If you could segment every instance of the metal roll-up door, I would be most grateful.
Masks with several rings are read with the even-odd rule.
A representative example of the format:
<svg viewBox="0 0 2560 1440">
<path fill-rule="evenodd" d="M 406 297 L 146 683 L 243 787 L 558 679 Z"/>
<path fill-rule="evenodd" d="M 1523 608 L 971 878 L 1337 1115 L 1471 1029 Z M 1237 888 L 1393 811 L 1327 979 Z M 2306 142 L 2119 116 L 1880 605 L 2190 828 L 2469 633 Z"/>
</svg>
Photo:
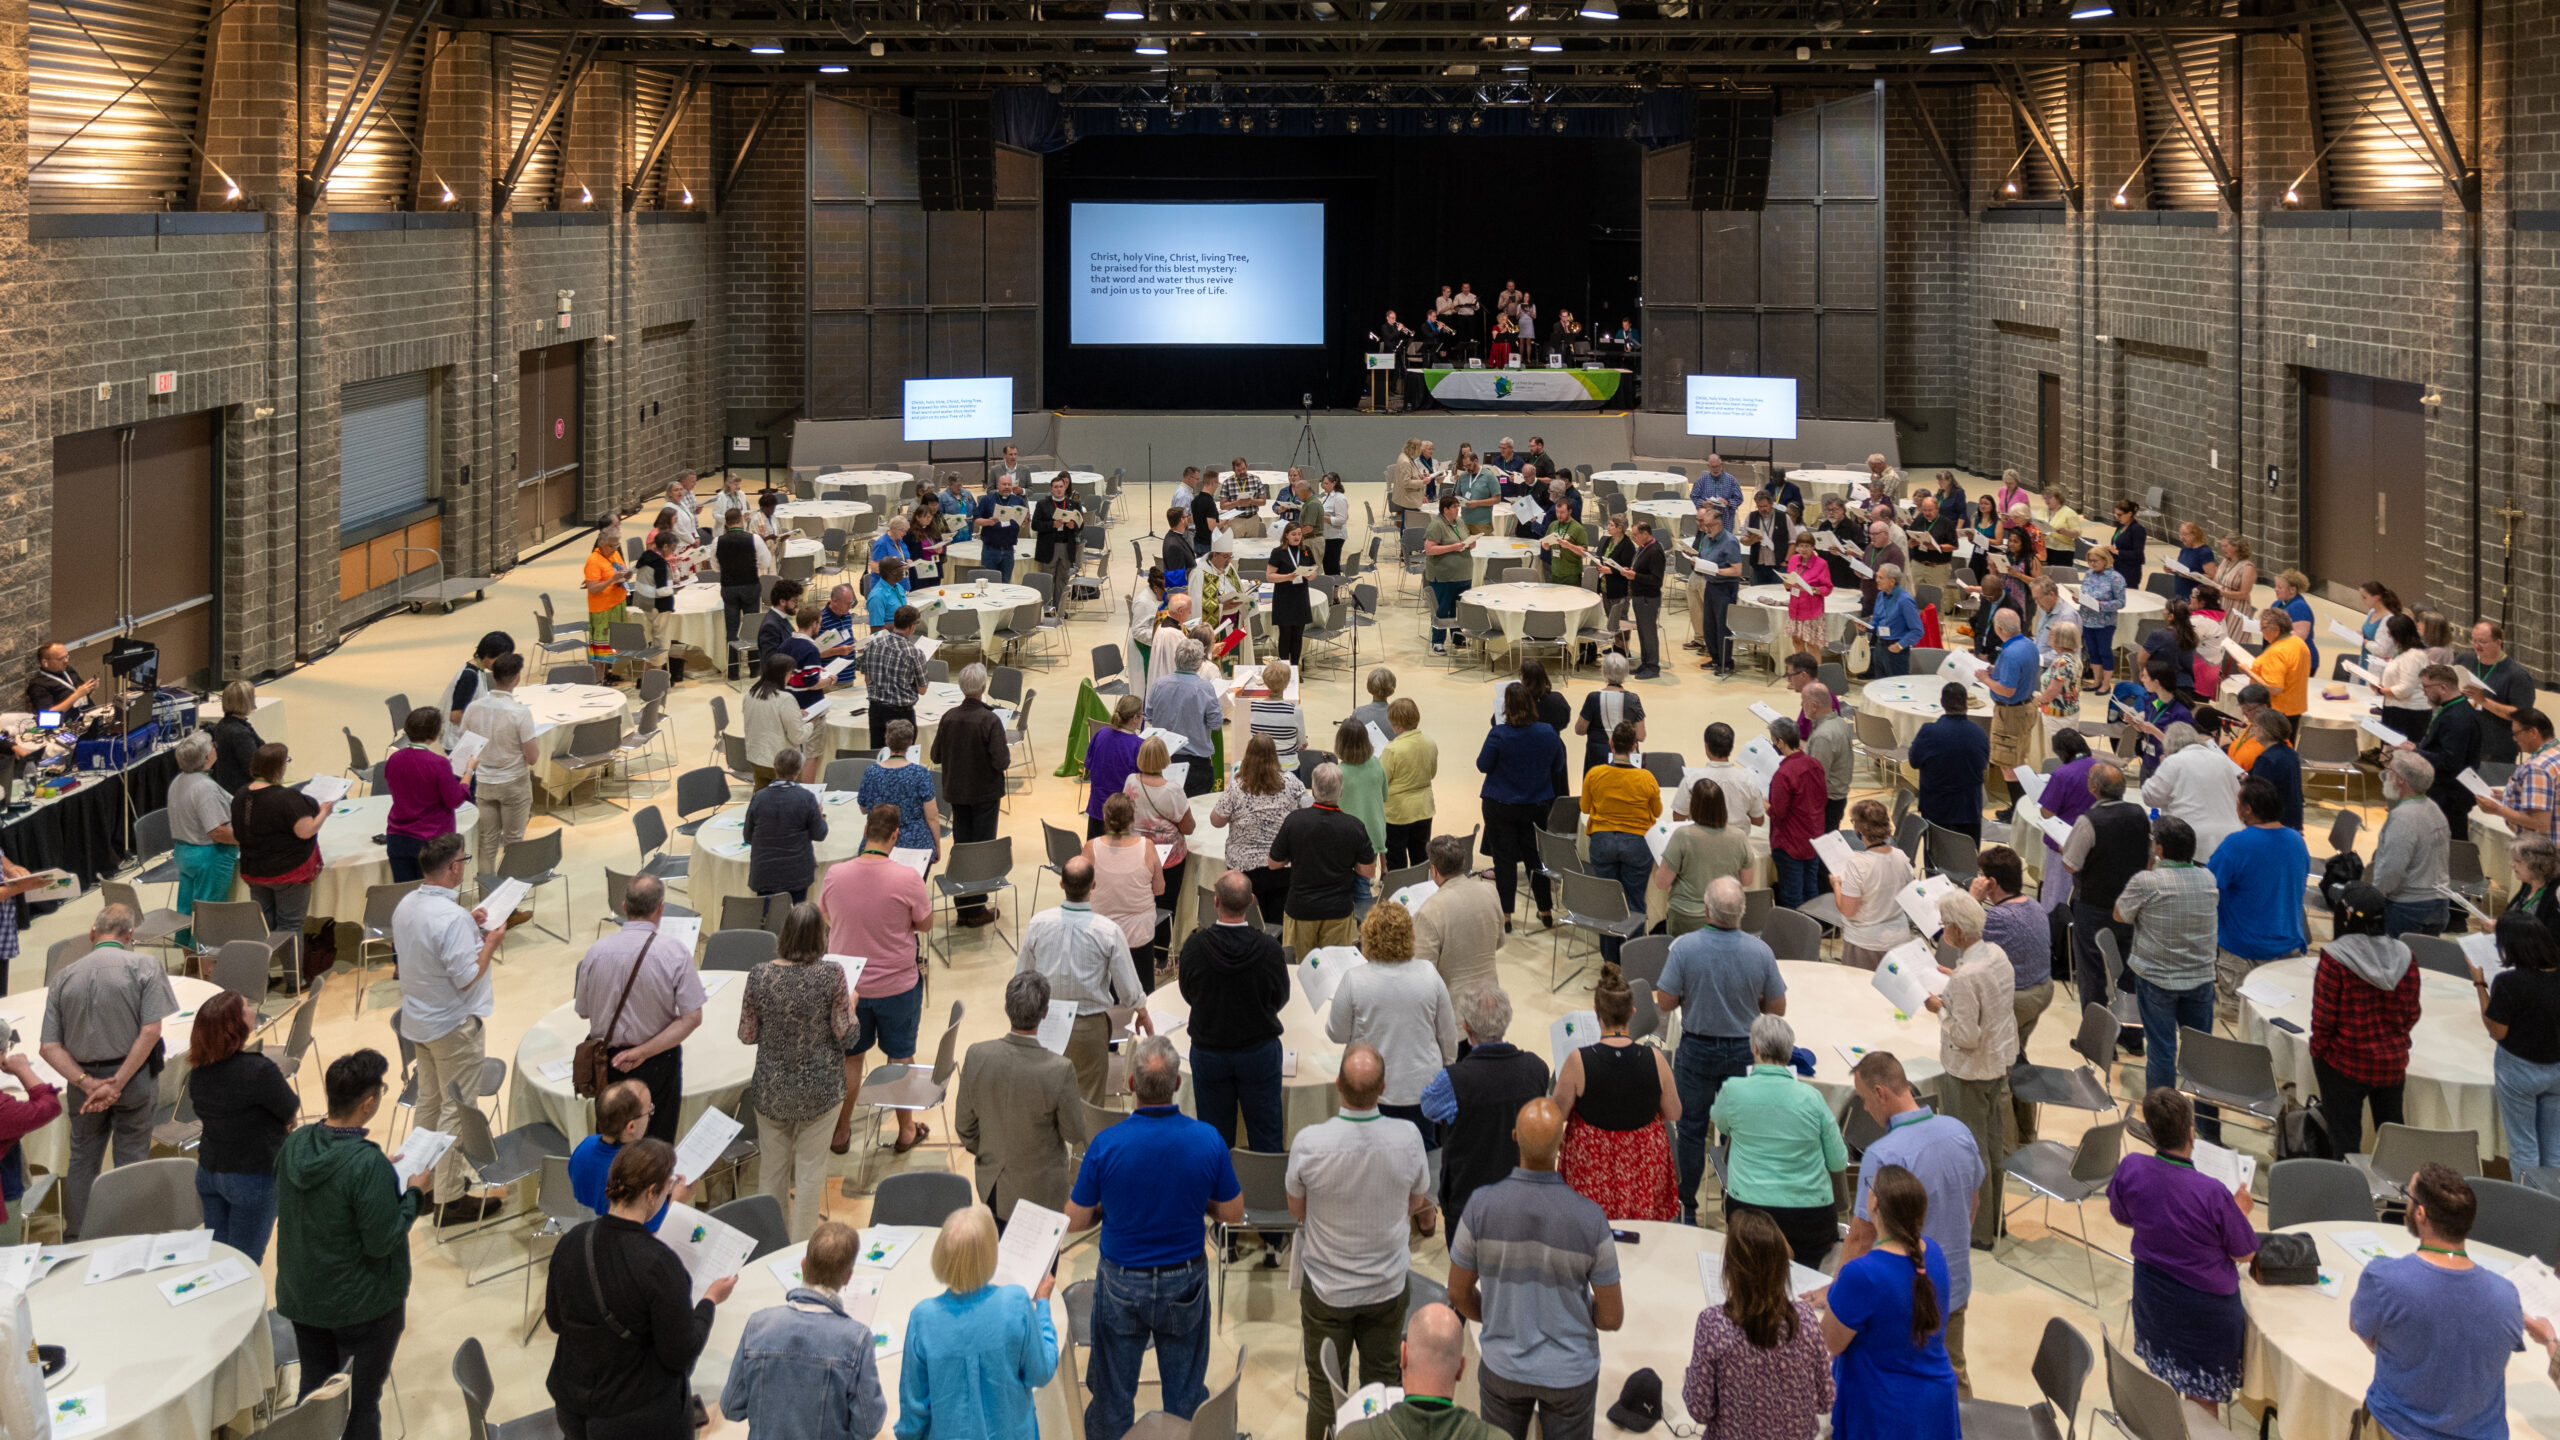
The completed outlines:
<svg viewBox="0 0 2560 1440">
<path fill-rule="evenodd" d="M 195 173 L 190 144 L 204 90 L 204 39 L 210 0 L 51 0 L 27 8 L 29 205 L 37 211 L 152 211 L 184 207 Z"/>
<path fill-rule="evenodd" d="M 2438 208 L 2446 204 L 2447 189 L 2429 159 L 2426 140 L 2410 119 L 2348 21 L 2329 10 L 2311 25 L 2312 60 L 2322 143 L 2332 145 L 2319 168 L 2328 208 Z M 2405 0 L 2401 8 L 2423 62 L 2441 94 L 2445 88 L 2443 0 Z M 2404 82 L 2416 89 L 2385 13 L 2368 5 L 2361 13 Z"/>
<path fill-rule="evenodd" d="M 419 372 L 344 386 L 341 397 L 340 446 L 340 529 L 343 537 L 382 521 L 418 510 L 429 503 L 429 443 L 432 409 L 432 372 Z"/>
<path fill-rule="evenodd" d="M 413 145 L 418 133 L 420 78 L 433 32 L 426 32 L 392 60 L 390 77 L 327 184 L 329 204 L 332 210 L 390 211 L 410 207 Z M 332 121 L 347 103 L 373 32 L 387 5 L 392 12 L 374 62 L 401 40 L 416 12 L 416 0 L 328 0 L 328 105 Z"/>
</svg>

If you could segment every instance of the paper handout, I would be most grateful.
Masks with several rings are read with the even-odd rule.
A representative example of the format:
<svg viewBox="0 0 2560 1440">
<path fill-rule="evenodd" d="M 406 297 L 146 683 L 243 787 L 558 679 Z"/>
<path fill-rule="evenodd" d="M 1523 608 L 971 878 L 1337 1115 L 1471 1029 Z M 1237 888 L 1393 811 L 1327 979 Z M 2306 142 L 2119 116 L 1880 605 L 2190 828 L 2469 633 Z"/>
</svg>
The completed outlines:
<svg viewBox="0 0 2560 1440">
<path fill-rule="evenodd" d="M 682 1261 L 692 1282 L 689 1304 L 698 1304 L 714 1282 L 737 1275 L 754 1250 L 754 1239 L 746 1233 L 684 1203 L 671 1201 L 656 1233 L 658 1239 L 669 1247 Z"/>
<path fill-rule="evenodd" d="M 1930 944 L 1925 940 L 1913 940 L 1887 952 L 1880 960 L 1871 983 L 1874 989 L 1892 1003 L 1897 1013 L 1906 1017 L 1925 1012 L 1925 1000 L 1944 992 L 1947 979 L 1939 973 Z"/>
<path fill-rule="evenodd" d="M 475 759 L 484 751 L 488 742 L 486 736 L 475 732 L 464 732 L 448 750 L 448 759 L 454 774 L 458 777 L 464 776 Z"/>
<path fill-rule="evenodd" d="M 91 1264 L 85 1283 L 95 1284 L 136 1273 L 184 1265 L 201 1264 L 209 1260 L 212 1232 L 208 1227 L 191 1230 L 126 1237 L 91 1252 Z"/>
<path fill-rule="evenodd" d="M 1915 880 L 1901 889 L 1895 896 L 1896 903 L 1923 936 L 1935 936 L 1943 924 L 1939 914 L 1939 901 L 1959 888 L 1953 880 L 1943 875 L 1934 875 Z"/>
<path fill-rule="evenodd" d="M 226 1258 L 192 1270 L 160 1283 L 157 1288 L 171 1306 L 180 1306 L 234 1285 L 256 1278 L 256 1272 L 237 1259 Z"/>
<path fill-rule="evenodd" d="M 2192 1149 L 2192 1165 L 2196 1171 L 2220 1182 L 2235 1195 L 2253 1180 L 2256 1168 L 2256 1159 L 2198 1137 Z"/>
<path fill-rule="evenodd" d="M 1336 1408 L 1335 1429 L 1339 1432 L 1360 1421 L 1370 1419 L 1402 1403 L 1405 1393 L 1401 1388 L 1381 1382 L 1371 1382 L 1356 1390 Z"/>
<path fill-rule="evenodd" d="M 1440 887 L 1436 881 L 1426 879 L 1406 886 L 1388 897 L 1389 901 L 1402 907 L 1410 913 L 1418 911 L 1422 904 L 1435 894 Z"/>
<path fill-rule="evenodd" d="M 1354 946 L 1332 946 L 1313 950 L 1303 957 L 1297 969 L 1301 992 L 1310 1011 L 1320 1019 L 1326 1018 L 1333 998 L 1344 976 L 1351 970 L 1367 963 L 1366 957 Z"/>
<path fill-rule="evenodd" d="M 2366 643 L 2366 638 L 2359 630 L 2352 628 L 2333 618 L 2329 623 L 2328 629 L 2333 634 L 2353 645 L 2360 647 Z"/>
<path fill-rule="evenodd" d="M 2408 737 L 2374 717 L 2366 717 L 2358 720 L 2358 728 L 2371 735 L 2386 747 L 2395 747 L 2408 743 Z"/>
<path fill-rule="evenodd" d="M 935 855 L 931 849 L 923 847 L 894 847 L 889 854 L 890 859 L 909 868 L 921 878 L 925 875 Z"/>
<path fill-rule="evenodd" d="M 1841 832 L 1834 830 L 1816 834 L 1811 843 L 1817 858 L 1825 864 L 1836 878 L 1850 871 L 1856 853 Z"/>
<path fill-rule="evenodd" d="M 743 1129 L 743 1124 L 714 1106 L 706 1106 L 691 1128 L 680 1138 L 675 1157 L 675 1173 L 684 1181 L 698 1180 L 708 1173 Z"/>
<path fill-rule="evenodd" d="M 1597 1042 L 1602 1032 L 1595 1011 L 1585 1009 L 1573 1011 L 1550 1024 L 1551 1057 L 1554 1067 L 1560 1071 L 1566 1058 L 1587 1044 Z"/>
<path fill-rule="evenodd" d="M 1754 701 L 1749 707 L 1749 713 L 1766 724 L 1774 723 L 1784 717 L 1777 710 L 1766 703 Z"/>
<path fill-rule="evenodd" d="M 1053 1053 L 1063 1055 L 1069 1040 L 1077 1016 L 1078 1004 L 1072 1000 L 1052 999 L 1049 1003 L 1048 1012 L 1036 1029 L 1035 1037 L 1041 1046 Z"/>
<path fill-rule="evenodd" d="M 478 907 L 483 913 L 482 927 L 484 931 L 492 931 L 505 924 L 524 900 L 530 889 L 529 881 L 519 878 L 509 878 L 490 888 L 482 897 Z"/>
<path fill-rule="evenodd" d="M 2297 998 L 2294 993 L 2264 976 L 2253 973 L 2237 987 L 2238 997 L 2252 1001 L 2264 1009 L 2274 1010 L 2290 1004 Z"/>
<path fill-rule="evenodd" d="M 668 917 L 661 920 L 657 931 L 661 937 L 682 947 L 688 955 L 697 947 L 703 922 L 700 916 L 684 917 Z"/>
<path fill-rule="evenodd" d="M 2476 768 L 2466 767 L 2459 774 L 2457 778 L 2464 788 L 2477 797 L 2486 798 L 2497 798 L 2501 792 L 2491 786 L 2477 773 Z"/>
<path fill-rule="evenodd" d="M 408 1132 L 403 1138 L 399 1153 L 394 1157 L 395 1191 L 409 1186 L 414 1178 L 431 1170 L 454 1144 L 457 1138 L 449 1133 L 418 1127 Z"/>
<path fill-rule="evenodd" d="M 2372 688 L 2381 689 L 2384 683 L 2380 677 L 2370 670 L 2352 660 L 2341 661 L 2341 668 Z"/>
<path fill-rule="evenodd" d="M 917 1243 L 923 1231 L 918 1227 L 895 1225 L 875 1225 L 862 1229 L 862 1248 L 857 1257 L 857 1265 L 864 1268 L 892 1270 Z"/>
<path fill-rule="evenodd" d="M 988 1283 L 1020 1285 L 1027 1295 L 1035 1293 L 1053 1264 L 1068 1224 L 1066 1215 L 1018 1198 L 1014 1212 L 998 1242 L 996 1267 Z"/>
<path fill-rule="evenodd" d="M 345 798 L 351 788 L 351 782 L 342 775 L 319 775 L 307 780 L 300 788 L 307 797 L 324 805 Z"/>
</svg>

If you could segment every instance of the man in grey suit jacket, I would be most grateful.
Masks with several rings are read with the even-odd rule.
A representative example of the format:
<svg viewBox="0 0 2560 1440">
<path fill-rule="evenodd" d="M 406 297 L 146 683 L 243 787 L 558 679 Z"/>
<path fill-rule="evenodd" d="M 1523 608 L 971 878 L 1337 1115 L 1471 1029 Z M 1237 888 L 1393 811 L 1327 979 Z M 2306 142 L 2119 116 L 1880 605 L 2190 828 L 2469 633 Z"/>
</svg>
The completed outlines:
<svg viewBox="0 0 2560 1440">
<path fill-rule="evenodd" d="M 1088 1141 L 1077 1076 L 1071 1062 L 1041 1045 L 1035 1033 L 1049 1011 L 1050 985 L 1038 971 L 1022 971 L 1008 980 L 1003 997 L 1011 1034 L 969 1047 L 960 1074 L 955 1125 L 962 1145 L 976 1160 L 977 1191 L 1003 1226 L 1020 1199 L 1063 1212 L 1069 1195 L 1068 1147 Z"/>
</svg>

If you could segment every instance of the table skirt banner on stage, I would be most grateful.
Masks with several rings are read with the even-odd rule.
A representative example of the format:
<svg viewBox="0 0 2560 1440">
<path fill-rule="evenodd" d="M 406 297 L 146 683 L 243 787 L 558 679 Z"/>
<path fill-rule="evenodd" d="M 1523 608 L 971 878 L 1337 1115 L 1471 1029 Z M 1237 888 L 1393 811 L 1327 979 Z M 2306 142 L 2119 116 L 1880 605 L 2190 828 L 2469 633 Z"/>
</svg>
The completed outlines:
<svg viewBox="0 0 2560 1440">
<path fill-rule="evenodd" d="M 1566 410 L 1602 408 L 1616 396 L 1627 371 L 1606 369 L 1586 370 L 1542 369 L 1507 370 L 1427 369 L 1421 372 L 1425 387 L 1437 404 L 1450 409 Z"/>
</svg>

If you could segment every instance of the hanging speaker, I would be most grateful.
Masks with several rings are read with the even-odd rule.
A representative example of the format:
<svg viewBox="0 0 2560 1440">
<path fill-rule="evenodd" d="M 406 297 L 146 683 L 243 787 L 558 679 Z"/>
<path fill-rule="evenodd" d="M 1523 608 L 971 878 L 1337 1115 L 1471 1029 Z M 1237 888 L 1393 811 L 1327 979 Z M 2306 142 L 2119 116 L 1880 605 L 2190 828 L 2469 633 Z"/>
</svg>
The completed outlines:
<svg viewBox="0 0 2560 1440">
<path fill-rule="evenodd" d="M 1776 103 L 1771 95 L 1697 94 L 1693 98 L 1689 204 L 1696 210 L 1757 211 L 1764 208 L 1769 179 L 1771 147 Z"/>
<path fill-rule="evenodd" d="M 914 102 L 921 208 L 927 211 L 986 211 L 994 209 L 994 151 L 991 98 L 981 95 L 918 95 Z"/>
</svg>

